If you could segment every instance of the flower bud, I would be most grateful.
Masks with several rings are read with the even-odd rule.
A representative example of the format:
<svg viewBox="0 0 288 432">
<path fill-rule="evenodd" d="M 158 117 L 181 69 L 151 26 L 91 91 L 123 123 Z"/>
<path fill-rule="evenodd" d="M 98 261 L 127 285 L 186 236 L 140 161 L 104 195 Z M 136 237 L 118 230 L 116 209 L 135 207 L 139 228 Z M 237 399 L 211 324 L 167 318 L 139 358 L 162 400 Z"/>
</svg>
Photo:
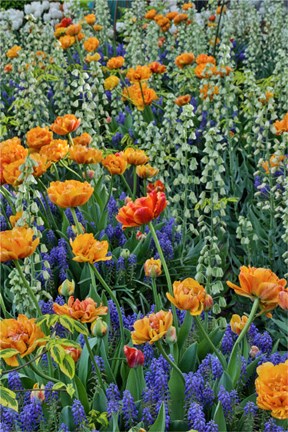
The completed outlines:
<svg viewBox="0 0 288 432">
<path fill-rule="evenodd" d="M 148 277 L 155 277 L 160 276 L 162 272 L 161 265 L 161 260 L 159 259 L 156 260 L 152 258 L 145 261 L 144 268 L 145 276 Z"/>
<path fill-rule="evenodd" d="M 144 354 L 142 351 L 132 347 L 125 345 L 123 349 L 125 356 L 127 360 L 128 365 L 130 368 L 134 368 L 140 365 L 142 366 L 144 364 L 144 360 L 145 360 Z"/>
<path fill-rule="evenodd" d="M 173 326 L 171 326 L 168 330 L 165 337 L 165 340 L 167 344 L 173 344 L 177 342 L 177 337 L 176 328 Z"/>
<path fill-rule="evenodd" d="M 125 259 L 127 259 L 130 255 L 130 251 L 127 249 L 123 249 L 120 254 L 121 257 Z"/>
<path fill-rule="evenodd" d="M 65 352 L 70 355 L 75 363 L 78 361 L 81 355 L 82 349 L 73 347 L 72 346 L 70 347 L 64 347 Z"/>
<path fill-rule="evenodd" d="M 100 338 L 104 337 L 106 334 L 107 333 L 108 327 L 107 323 L 100 318 L 99 318 L 91 324 L 91 331 L 92 335 Z"/>
<path fill-rule="evenodd" d="M 45 387 L 43 384 L 39 387 L 38 383 L 35 383 L 33 386 L 33 390 L 35 389 L 40 389 L 38 390 L 40 391 L 32 391 L 30 395 L 30 398 L 31 402 L 34 401 L 38 402 L 38 401 L 42 403 L 45 399 L 45 393 L 44 391 Z"/>
<path fill-rule="evenodd" d="M 139 241 L 146 238 L 147 234 L 145 233 L 140 232 L 142 231 L 137 231 L 136 235 L 136 239 Z"/>
<path fill-rule="evenodd" d="M 255 358 L 259 352 L 260 351 L 258 347 L 253 345 L 253 347 L 252 345 L 249 353 L 249 355 L 253 358 Z"/>
<path fill-rule="evenodd" d="M 279 305 L 282 309 L 287 310 L 288 308 L 288 290 L 286 289 L 287 290 L 280 291 L 279 296 Z"/>
<path fill-rule="evenodd" d="M 208 294 L 206 294 L 204 302 L 204 311 L 210 311 L 213 306 L 213 298 Z"/>
<path fill-rule="evenodd" d="M 66 297 L 73 295 L 75 290 L 75 284 L 74 280 L 70 281 L 67 279 L 65 279 L 63 283 L 59 286 L 58 291 L 59 294 L 65 296 Z"/>
</svg>

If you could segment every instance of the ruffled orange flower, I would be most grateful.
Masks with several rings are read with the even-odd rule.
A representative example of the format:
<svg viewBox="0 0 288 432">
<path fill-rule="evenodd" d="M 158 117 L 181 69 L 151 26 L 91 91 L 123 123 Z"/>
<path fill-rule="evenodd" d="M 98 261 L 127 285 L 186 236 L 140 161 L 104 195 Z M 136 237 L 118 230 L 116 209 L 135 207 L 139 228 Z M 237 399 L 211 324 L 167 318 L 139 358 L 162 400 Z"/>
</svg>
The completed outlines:
<svg viewBox="0 0 288 432">
<path fill-rule="evenodd" d="M 149 88 L 146 83 L 142 83 L 142 84 L 137 83 L 129 87 L 123 89 L 122 95 L 124 102 L 127 98 L 131 102 L 136 106 L 138 110 L 144 110 L 145 106 L 153 104 L 151 103 L 159 98 L 158 97 L 156 93 L 153 89 Z"/>
<path fill-rule="evenodd" d="M 114 75 L 112 75 L 110 76 L 104 80 L 104 86 L 105 90 L 112 90 L 120 83 L 120 79 L 116 76 Z"/>
<path fill-rule="evenodd" d="M 146 155 L 145 151 L 129 147 L 127 148 L 126 148 L 124 152 L 124 156 L 129 164 L 132 165 L 141 165 L 145 164 L 149 161 L 149 157 Z"/>
<path fill-rule="evenodd" d="M 287 288 L 285 289 L 279 293 L 279 305 L 282 309 L 287 310 L 288 310 L 288 290 Z"/>
<path fill-rule="evenodd" d="M 38 126 L 34 128 L 33 128 L 27 132 L 26 137 L 28 147 L 34 150 L 39 151 L 41 147 L 48 145 L 49 145 L 53 138 L 53 133 L 47 128 L 42 128 Z"/>
<path fill-rule="evenodd" d="M 34 318 L 29 319 L 24 315 L 20 314 L 17 319 L 4 319 L 0 321 L 0 350 L 9 349 L 16 349 L 19 353 L 20 357 L 22 358 L 33 352 L 38 345 L 42 345 L 45 343 L 41 343 L 37 340 L 46 336 L 37 325 Z M 19 365 L 16 354 L 12 357 L 4 359 L 5 363 L 10 366 L 15 367 Z"/>
<path fill-rule="evenodd" d="M 215 65 L 216 65 L 216 60 L 213 56 L 209 56 L 206 54 L 199 54 L 196 59 L 196 63 L 199 65 L 200 64 L 204 64 L 211 63 Z"/>
<path fill-rule="evenodd" d="M 76 38 L 79 42 L 83 40 L 85 38 L 85 34 L 82 32 L 80 32 L 76 37 Z"/>
<path fill-rule="evenodd" d="M 174 19 L 174 23 L 175 25 L 179 25 L 180 23 L 188 20 L 188 15 L 186 14 L 179 13 Z"/>
<path fill-rule="evenodd" d="M 4 166 L 11 163 L 21 159 L 22 161 L 27 156 L 28 152 L 28 150 L 23 147 L 19 138 L 17 137 L 13 137 L 15 138 L 9 139 L 0 143 L 0 182 L 1 184 L 5 181 L 3 176 Z"/>
<path fill-rule="evenodd" d="M 193 63 L 194 59 L 195 58 L 193 53 L 184 53 L 176 57 L 175 62 L 176 65 L 181 69 L 185 68 L 183 67 L 189 65 L 192 63 Z"/>
<path fill-rule="evenodd" d="M 88 55 L 85 57 L 85 61 L 88 63 L 90 63 L 96 61 L 96 62 L 100 60 L 101 59 L 101 55 L 98 53 L 96 53 L 92 55 Z"/>
<path fill-rule="evenodd" d="M 248 317 L 244 315 L 241 317 L 237 314 L 233 314 L 231 319 L 230 321 L 230 325 L 232 332 L 236 333 L 238 335 L 240 334 L 246 324 L 248 320 Z"/>
<path fill-rule="evenodd" d="M 94 30 L 97 31 L 101 31 L 103 28 L 103 26 L 98 24 L 95 24 L 93 27 Z"/>
<path fill-rule="evenodd" d="M 87 24 L 91 25 L 95 24 L 96 20 L 96 18 L 95 14 L 89 14 L 84 17 L 84 18 Z"/>
<path fill-rule="evenodd" d="M 132 68 L 128 69 L 128 71 L 126 75 L 126 77 L 129 81 L 134 83 L 137 82 L 145 80 L 148 80 L 151 76 L 152 73 L 149 67 L 150 66 L 141 66 L 139 65 L 134 68 Z"/>
<path fill-rule="evenodd" d="M 90 198 L 93 193 L 94 189 L 88 182 L 82 182 L 74 180 L 67 180 L 63 182 L 58 181 L 50 183 L 50 186 L 47 190 L 48 196 L 51 201 L 55 204 L 62 208 L 76 207 L 84 205 Z"/>
<path fill-rule="evenodd" d="M 212 101 L 214 99 L 214 95 L 218 95 L 219 93 L 219 88 L 218 86 L 214 86 L 210 84 L 204 84 L 200 89 L 200 97 L 205 100 L 205 99 L 209 98 Z"/>
<path fill-rule="evenodd" d="M 102 161 L 102 165 L 108 170 L 111 175 L 122 175 L 125 171 L 128 165 L 123 153 L 122 152 L 114 154 L 111 154 L 105 157 Z"/>
<path fill-rule="evenodd" d="M 141 178 L 144 179 L 151 178 L 158 174 L 159 172 L 160 171 L 156 168 L 155 168 L 148 164 L 145 165 L 137 166 L 136 170 L 136 174 Z"/>
<path fill-rule="evenodd" d="M 152 73 L 157 74 L 162 74 L 166 72 L 166 66 L 161 64 L 160 63 L 155 61 L 149 64 L 149 67 Z"/>
<path fill-rule="evenodd" d="M 271 169 L 272 168 L 279 168 L 284 163 L 281 163 L 287 159 L 287 156 L 285 155 L 279 155 L 273 154 L 270 158 L 269 163 L 268 161 L 264 161 L 262 164 L 262 167 L 268 175 Z"/>
<path fill-rule="evenodd" d="M 146 277 L 156 277 L 160 276 L 162 272 L 161 265 L 161 260 L 159 259 L 156 260 L 152 258 L 147 260 L 146 260 L 144 264 L 144 272 Z"/>
<path fill-rule="evenodd" d="M 115 69 L 119 69 L 120 68 L 124 65 L 125 59 L 121 56 L 116 56 L 118 57 L 113 57 L 109 59 L 106 66 L 111 70 Z"/>
<path fill-rule="evenodd" d="M 13 65 L 11 64 L 7 64 L 6 66 L 5 64 L 4 71 L 6 73 L 12 72 L 13 68 Z"/>
<path fill-rule="evenodd" d="M 34 153 L 30 155 L 30 158 L 34 160 L 37 164 L 37 165 L 33 167 L 33 174 L 35 177 L 39 177 L 46 172 L 49 167 L 50 167 L 52 163 L 50 159 L 49 161 L 47 157 L 45 154 Z"/>
<path fill-rule="evenodd" d="M 145 18 L 151 20 L 153 20 L 157 14 L 157 11 L 154 9 L 149 10 L 145 15 Z"/>
<path fill-rule="evenodd" d="M 288 132 L 288 113 L 286 113 L 283 118 L 282 120 L 278 120 L 272 125 L 275 127 L 276 131 L 276 135 L 279 135 L 283 133 L 284 132 Z"/>
<path fill-rule="evenodd" d="M 208 63 L 200 63 L 202 64 L 198 64 L 194 70 L 196 77 L 201 79 L 204 78 L 208 78 L 212 76 L 217 74 L 217 69 L 215 65 L 213 65 L 213 66 Z"/>
<path fill-rule="evenodd" d="M 107 261 L 112 259 L 112 256 L 107 256 L 108 249 L 109 245 L 107 241 L 99 241 L 95 239 L 92 233 L 87 233 L 83 234 L 79 234 L 74 240 L 70 239 L 70 243 L 72 248 L 72 251 L 75 256 L 72 260 L 79 262 L 88 262 L 92 264 L 96 262 L 103 261 Z"/>
<path fill-rule="evenodd" d="M 188 10 L 192 8 L 194 8 L 194 4 L 191 2 L 187 3 L 184 3 L 182 7 L 182 10 Z"/>
<path fill-rule="evenodd" d="M 159 192 L 153 191 L 145 197 L 139 198 L 134 201 L 135 202 L 131 201 L 120 209 L 116 218 L 122 225 L 123 229 L 130 227 L 134 227 L 143 225 L 148 223 L 155 219 L 163 212 L 167 205 L 166 197 L 163 192 Z"/>
<path fill-rule="evenodd" d="M 16 212 L 16 214 L 9 217 L 9 221 L 10 221 L 12 227 L 14 228 L 19 219 L 21 219 L 22 215 L 23 215 L 23 211 L 18 211 L 20 212 Z"/>
<path fill-rule="evenodd" d="M 270 410 L 272 417 L 283 420 L 288 418 L 288 360 L 277 365 L 273 365 L 273 363 L 268 362 L 264 363 L 256 369 L 258 376 L 255 382 L 256 391 L 258 395 L 256 402 L 259 408 L 266 410 Z"/>
<path fill-rule="evenodd" d="M 169 29 L 171 25 L 171 23 L 168 17 L 167 16 L 165 17 L 161 15 L 159 15 L 154 18 L 157 24 L 161 29 L 162 32 L 167 32 Z"/>
<path fill-rule="evenodd" d="M 49 145 L 45 146 L 43 146 L 40 150 L 40 155 L 42 155 L 46 156 L 48 161 L 56 162 L 60 160 L 66 156 L 69 150 L 69 148 L 67 140 L 62 140 L 58 139 L 60 140 L 52 140 Z"/>
<path fill-rule="evenodd" d="M 70 36 L 74 36 L 78 35 L 81 31 L 82 27 L 80 24 L 72 24 L 66 28 L 66 34 Z"/>
<path fill-rule="evenodd" d="M 178 97 L 178 98 L 175 99 L 175 104 L 181 107 L 182 106 L 186 105 L 186 104 L 190 103 L 191 97 L 191 96 L 187 94 L 188 95 L 183 95 Z"/>
<path fill-rule="evenodd" d="M 88 52 L 91 52 L 95 51 L 98 47 L 100 43 L 98 39 L 95 37 L 91 37 L 86 40 L 85 41 L 83 45 L 85 50 Z"/>
<path fill-rule="evenodd" d="M 66 315 L 70 317 L 83 323 L 90 323 L 97 319 L 100 316 L 106 315 L 108 311 L 108 307 L 101 305 L 97 307 L 97 303 L 91 298 L 87 298 L 81 302 L 79 299 L 74 300 L 74 296 L 69 296 L 68 303 L 61 306 L 56 303 L 53 304 L 53 308 L 54 312 L 58 315 Z"/>
<path fill-rule="evenodd" d="M 166 312 L 162 310 L 158 312 L 150 314 L 142 319 L 136 321 L 133 326 L 135 330 L 131 334 L 133 344 L 138 345 L 143 344 L 147 342 L 151 345 L 155 342 L 164 337 L 169 329 L 172 325 L 173 319 L 172 312 L 170 311 Z"/>
<path fill-rule="evenodd" d="M 240 287 L 227 280 L 227 285 L 231 288 L 235 290 L 236 294 L 250 298 L 252 300 L 259 298 L 262 312 L 270 311 L 277 307 L 279 303 L 279 293 L 284 290 L 286 283 L 286 279 L 279 279 L 271 270 L 263 268 L 259 268 L 242 266 L 240 269 L 240 273 L 239 277 Z"/>
<path fill-rule="evenodd" d="M 82 145 L 75 145 L 70 149 L 69 154 L 69 159 L 70 159 L 80 164 L 95 164 L 101 162 L 103 156 L 102 155 L 102 151 L 98 149 L 94 148 L 89 148 Z"/>
<path fill-rule="evenodd" d="M 66 32 L 66 28 L 64 27 L 60 27 L 56 28 L 54 32 L 54 36 L 58 39 L 61 37 L 65 36 Z"/>
<path fill-rule="evenodd" d="M 25 159 L 19 159 L 11 163 L 3 165 L 3 170 L 1 174 L 1 177 L 3 181 L 2 183 L 10 184 L 11 185 L 16 186 L 20 184 L 23 180 L 20 180 L 19 177 L 21 175 L 20 166 L 25 163 Z"/>
<path fill-rule="evenodd" d="M 76 118 L 76 116 L 72 114 L 67 114 L 61 117 L 59 115 L 54 122 L 50 127 L 51 130 L 55 133 L 59 135 L 66 135 L 69 133 L 73 132 L 80 126 L 81 120 Z"/>
<path fill-rule="evenodd" d="M 67 49 L 74 45 L 74 44 L 76 40 L 74 36 L 64 35 L 66 36 L 61 36 L 59 39 L 59 41 L 61 45 L 62 49 Z"/>
<path fill-rule="evenodd" d="M 92 137 L 87 133 L 85 132 L 81 134 L 81 135 L 74 138 L 73 139 L 73 143 L 76 145 L 88 146 L 91 143 L 92 139 Z"/>
<path fill-rule="evenodd" d="M 20 227 L 15 227 L 11 230 L 3 231 L 2 230 L 0 238 L 0 262 L 6 262 L 12 260 L 16 260 L 26 258 L 34 253 L 39 243 L 39 237 L 33 240 L 34 232 L 32 228 Z"/>
<path fill-rule="evenodd" d="M 170 293 L 166 293 L 168 300 L 179 309 L 184 310 L 188 310 L 192 316 L 196 316 L 201 314 L 204 310 L 206 293 L 205 288 L 192 278 L 188 278 L 182 281 L 175 281 L 173 284 L 173 288 L 174 298 Z"/>
<path fill-rule="evenodd" d="M 6 52 L 6 56 L 9 58 L 13 58 L 18 57 L 19 53 L 19 52 L 22 48 L 19 46 L 15 45 Z"/>
<path fill-rule="evenodd" d="M 174 20 L 174 19 L 178 14 L 178 12 L 176 11 L 170 11 L 172 12 L 168 12 L 166 15 L 166 19 L 167 18 L 170 20 Z"/>
<path fill-rule="evenodd" d="M 148 183 L 147 188 L 147 192 L 149 193 L 155 190 L 158 192 L 164 192 L 165 190 L 165 185 L 159 180 L 158 180 L 153 183 Z"/>
</svg>

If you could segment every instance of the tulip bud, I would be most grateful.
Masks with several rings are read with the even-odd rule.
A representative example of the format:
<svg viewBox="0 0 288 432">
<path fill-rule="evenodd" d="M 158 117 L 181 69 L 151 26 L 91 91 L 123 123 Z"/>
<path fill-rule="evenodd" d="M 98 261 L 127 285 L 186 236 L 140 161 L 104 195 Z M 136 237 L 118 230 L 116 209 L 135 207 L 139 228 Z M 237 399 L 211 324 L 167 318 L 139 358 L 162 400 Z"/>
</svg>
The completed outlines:
<svg viewBox="0 0 288 432">
<path fill-rule="evenodd" d="M 106 121 L 107 125 L 108 124 L 112 122 L 112 118 L 109 116 L 108 116 L 105 121 Z"/>
<path fill-rule="evenodd" d="M 89 168 L 86 172 L 86 174 L 89 179 L 93 179 L 95 174 L 95 171 L 90 169 Z"/>
<path fill-rule="evenodd" d="M 70 355 L 75 363 L 78 361 L 81 355 L 82 349 L 73 347 L 64 347 L 65 352 Z"/>
<path fill-rule="evenodd" d="M 136 235 L 136 239 L 139 241 L 146 238 L 147 234 L 145 233 L 140 232 L 142 231 L 137 231 Z"/>
<path fill-rule="evenodd" d="M 71 225 L 71 228 L 73 232 L 76 236 L 79 234 L 78 229 L 75 225 Z M 80 229 L 81 227 L 81 232 L 84 233 L 85 233 L 85 231 L 84 226 L 80 223 L 79 222 Z"/>
<path fill-rule="evenodd" d="M 162 272 L 161 265 L 161 260 L 159 259 L 156 260 L 152 258 L 145 261 L 144 268 L 145 276 L 148 277 L 155 277 L 160 276 Z"/>
<path fill-rule="evenodd" d="M 253 358 L 255 358 L 259 352 L 260 351 L 258 347 L 253 345 L 253 347 L 252 345 L 249 353 L 249 355 Z"/>
<path fill-rule="evenodd" d="M 39 387 L 38 383 L 35 383 L 33 386 L 33 390 L 35 389 L 40 389 L 38 390 L 40 391 L 32 391 L 30 395 L 30 400 L 38 402 L 38 401 L 42 403 L 45 399 L 45 393 L 44 391 L 45 387 L 43 384 Z"/>
<path fill-rule="evenodd" d="M 130 251 L 127 249 L 123 249 L 120 254 L 121 257 L 125 259 L 127 259 L 130 255 Z"/>
<path fill-rule="evenodd" d="M 59 286 L 58 291 L 59 294 L 65 296 L 66 297 L 73 295 L 75 290 L 75 284 L 74 280 L 70 281 L 67 279 L 65 279 L 63 283 Z"/>
<path fill-rule="evenodd" d="M 208 294 L 206 294 L 204 302 L 204 311 L 210 311 L 213 306 L 213 298 Z"/>
<path fill-rule="evenodd" d="M 101 338 L 105 336 L 108 330 L 108 326 L 107 323 L 100 318 L 96 319 L 91 325 L 91 331 L 92 335 L 97 337 Z"/>
<path fill-rule="evenodd" d="M 288 308 L 288 290 L 286 289 L 287 290 L 280 291 L 279 296 L 279 305 L 282 309 L 287 310 Z"/>
<path fill-rule="evenodd" d="M 145 358 L 143 352 L 135 348 L 125 345 L 123 349 L 125 356 L 127 360 L 128 365 L 130 368 L 134 368 L 140 365 L 142 366 L 144 363 Z"/>
<path fill-rule="evenodd" d="M 173 326 L 171 326 L 168 330 L 165 336 L 165 340 L 167 344 L 173 344 L 177 342 L 177 337 L 176 328 Z"/>
</svg>

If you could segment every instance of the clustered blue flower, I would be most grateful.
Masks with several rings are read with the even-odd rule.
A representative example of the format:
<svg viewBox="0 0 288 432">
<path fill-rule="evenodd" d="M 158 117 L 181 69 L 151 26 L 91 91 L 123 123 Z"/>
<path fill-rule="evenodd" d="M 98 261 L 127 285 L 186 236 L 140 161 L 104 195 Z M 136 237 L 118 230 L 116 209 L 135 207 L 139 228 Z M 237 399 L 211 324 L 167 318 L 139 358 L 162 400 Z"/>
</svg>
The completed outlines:
<svg viewBox="0 0 288 432">
<path fill-rule="evenodd" d="M 84 425 L 87 421 L 87 419 L 84 408 L 81 402 L 77 399 L 75 399 L 71 407 L 72 416 L 74 424 L 76 427 L 82 425 Z"/>
<path fill-rule="evenodd" d="M 134 399 L 129 390 L 125 390 L 123 393 L 122 406 L 122 413 L 126 429 L 128 430 L 132 425 L 136 422 L 138 414 L 138 411 L 136 407 Z"/>
<path fill-rule="evenodd" d="M 219 391 L 218 395 L 218 399 L 221 403 L 223 408 L 224 416 L 229 420 L 233 414 L 234 408 L 236 404 L 237 404 L 239 400 L 237 391 L 233 390 L 230 392 L 225 389 L 223 385 L 221 385 Z"/>
<path fill-rule="evenodd" d="M 119 390 L 117 385 L 113 383 L 111 383 L 108 387 L 106 391 L 106 396 L 108 401 L 107 404 L 107 410 L 108 416 L 112 416 L 113 413 L 117 413 L 119 411 L 120 407 L 120 402 L 121 398 Z"/>
</svg>

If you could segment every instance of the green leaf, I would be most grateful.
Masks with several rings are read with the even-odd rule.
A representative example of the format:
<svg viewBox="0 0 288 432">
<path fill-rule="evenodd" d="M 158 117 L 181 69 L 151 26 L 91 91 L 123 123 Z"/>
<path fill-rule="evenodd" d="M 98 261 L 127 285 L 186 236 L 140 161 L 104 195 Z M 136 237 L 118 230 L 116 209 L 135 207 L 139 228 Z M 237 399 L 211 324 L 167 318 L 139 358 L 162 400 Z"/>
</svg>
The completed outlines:
<svg viewBox="0 0 288 432">
<path fill-rule="evenodd" d="M 78 398 L 81 402 L 85 410 L 86 414 L 88 414 L 90 409 L 89 404 L 88 398 L 87 396 L 87 392 L 83 384 L 76 374 L 74 377 L 74 379 L 77 389 L 78 394 Z"/>
<path fill-rule="evenodd" d="M 89 365 L 91 364 L 87 347 L 85 344 L 82 350 L 81 356 L 78 362 L 78 374 L 79 378 L 85 387 L 88 377 Z M 93 338 L 89 339 L 89 343 L 92 350 L 93 350 L 94 346 L 98 343 L 98 338 L 94 337 L 96 338 Z"/>
<path fill-rule="evenodd" d="M 72 398 L 75 392 L 75 390 L 73 384 L 71 384 L 71 383 L 67 385 L 66 388 L 68 395 Z"/>
<path fill-rule="evenodd" d="M 63 316 L 59 316 L 59 323 L 64 327 L 71 333 L 73 333 L 74 329 L 74 325 L 73 321 L 76 321 L 65 315 L 61 315 Z"/>
<path fill-rule="evenodd" d="M 69 355 L 65 355 L 65 356 L 61 363 L 59 363 L 60 370 L 67 376 L 71 379 L 74 377 L 75 373 L 75 363 L 71 356 L 68 354 Z"/>
<path fill-rule="evenodd" d="M 168 384 L 170 392 L 171 409 L 170 413 L 171 417 L 171 420 L 183 420 L 184 418 L 184 400 L 185 386 L 182 380 L 179 380 L 179 376 L 177 372 L 173 369 L 171 373 L 171 377 Z"/>
<path fill-rule="evenodd" d="M 233 352 L 231 357 L 230 357 L 228 366 L 227 371 L 231 379 L 233 384 L 236 384 L 240 376 L 241 370 L 240 350 L 239 345 L 238 345 L 236 350 Z"/>
<path fill-rule="evenodd" d="M 184 344 L 187 337 L 191 329 L 193 318 L 191 314 L 187 311 L 185 316 L 184 321 L 180 329 L 178 336 L 177 345 L 178 343 L 179 350 L 181 353 L 181 349 Z"/>
<path fill-rule="evenodd" d="M 9 348 L 1 350 L 0 354 L 0 358 L 9 358 L 19 354 L 19 351 L 15 349 Z"/>
<path fill-rule="evenodd" d="M 149 428 L 149 432 L 156 432 L 165 431 L 165 406 L 163 402 L 162 401 L 161 407 L 160 409 L 157 417 L 156 420 L 153 425 Z"/>
<path fill-rule="evenodd" d="M 54 390 L 58 390 L 64 388 L 62 387 L 66 388 L 66 384 L 65 384 L 62 382 L 58 382 L 54 384 L 52 388 Z"/>
<path fill-rule="evenodd" d="M 0 404 L 4 406 L 14 410 L 18 412 L 18 403 L 16 399 L 16 393 L 15 393 L 9 389 L 5 388 L 4 386 L 0 386 Z"/>
<path fill-rule="evenodd" d="M 77 332 L 85 335 L 88 336 L 89 334 L 88 330 L 81 322 L 74 320 L 74 328 L 76 332 L 77 330 Z"/>
<path fill-rule="evenodd" d="M 126 386 L 126 390 L 129 390 L 135 400 L 136 401 L 140 400 L 144 389 L 145 387 L 145 383 L 143 371 L 143 367 L 140 366 L 136 368 L 130 368 L 127 380 Z"/>
<path fill-rule="evenodd" d="M 219 431 L 223 432 L 227 432 L 227 428 L 224 414 L 222 406 L 220 402 L 219 401 L 215 411 L 213 419 L 217 424 L 219 428 Z"/>
<path fill-rule="evenodd" d="M 66 355 L 64 348 L 58 345 L 55 345 L 51 347 L 50 352 L 51 356 L 56 363 L 60 366 L 60 365 L 65 357 Z"/>
<path fill-rule="evenodd" d="M 184 353 L 179 365 L 181 371 L 187 373 L 191 371 L 194 371 L 198 362 L 197 351 L 197 342 L 195 342 L 189 346 Z"/>
</svg>

